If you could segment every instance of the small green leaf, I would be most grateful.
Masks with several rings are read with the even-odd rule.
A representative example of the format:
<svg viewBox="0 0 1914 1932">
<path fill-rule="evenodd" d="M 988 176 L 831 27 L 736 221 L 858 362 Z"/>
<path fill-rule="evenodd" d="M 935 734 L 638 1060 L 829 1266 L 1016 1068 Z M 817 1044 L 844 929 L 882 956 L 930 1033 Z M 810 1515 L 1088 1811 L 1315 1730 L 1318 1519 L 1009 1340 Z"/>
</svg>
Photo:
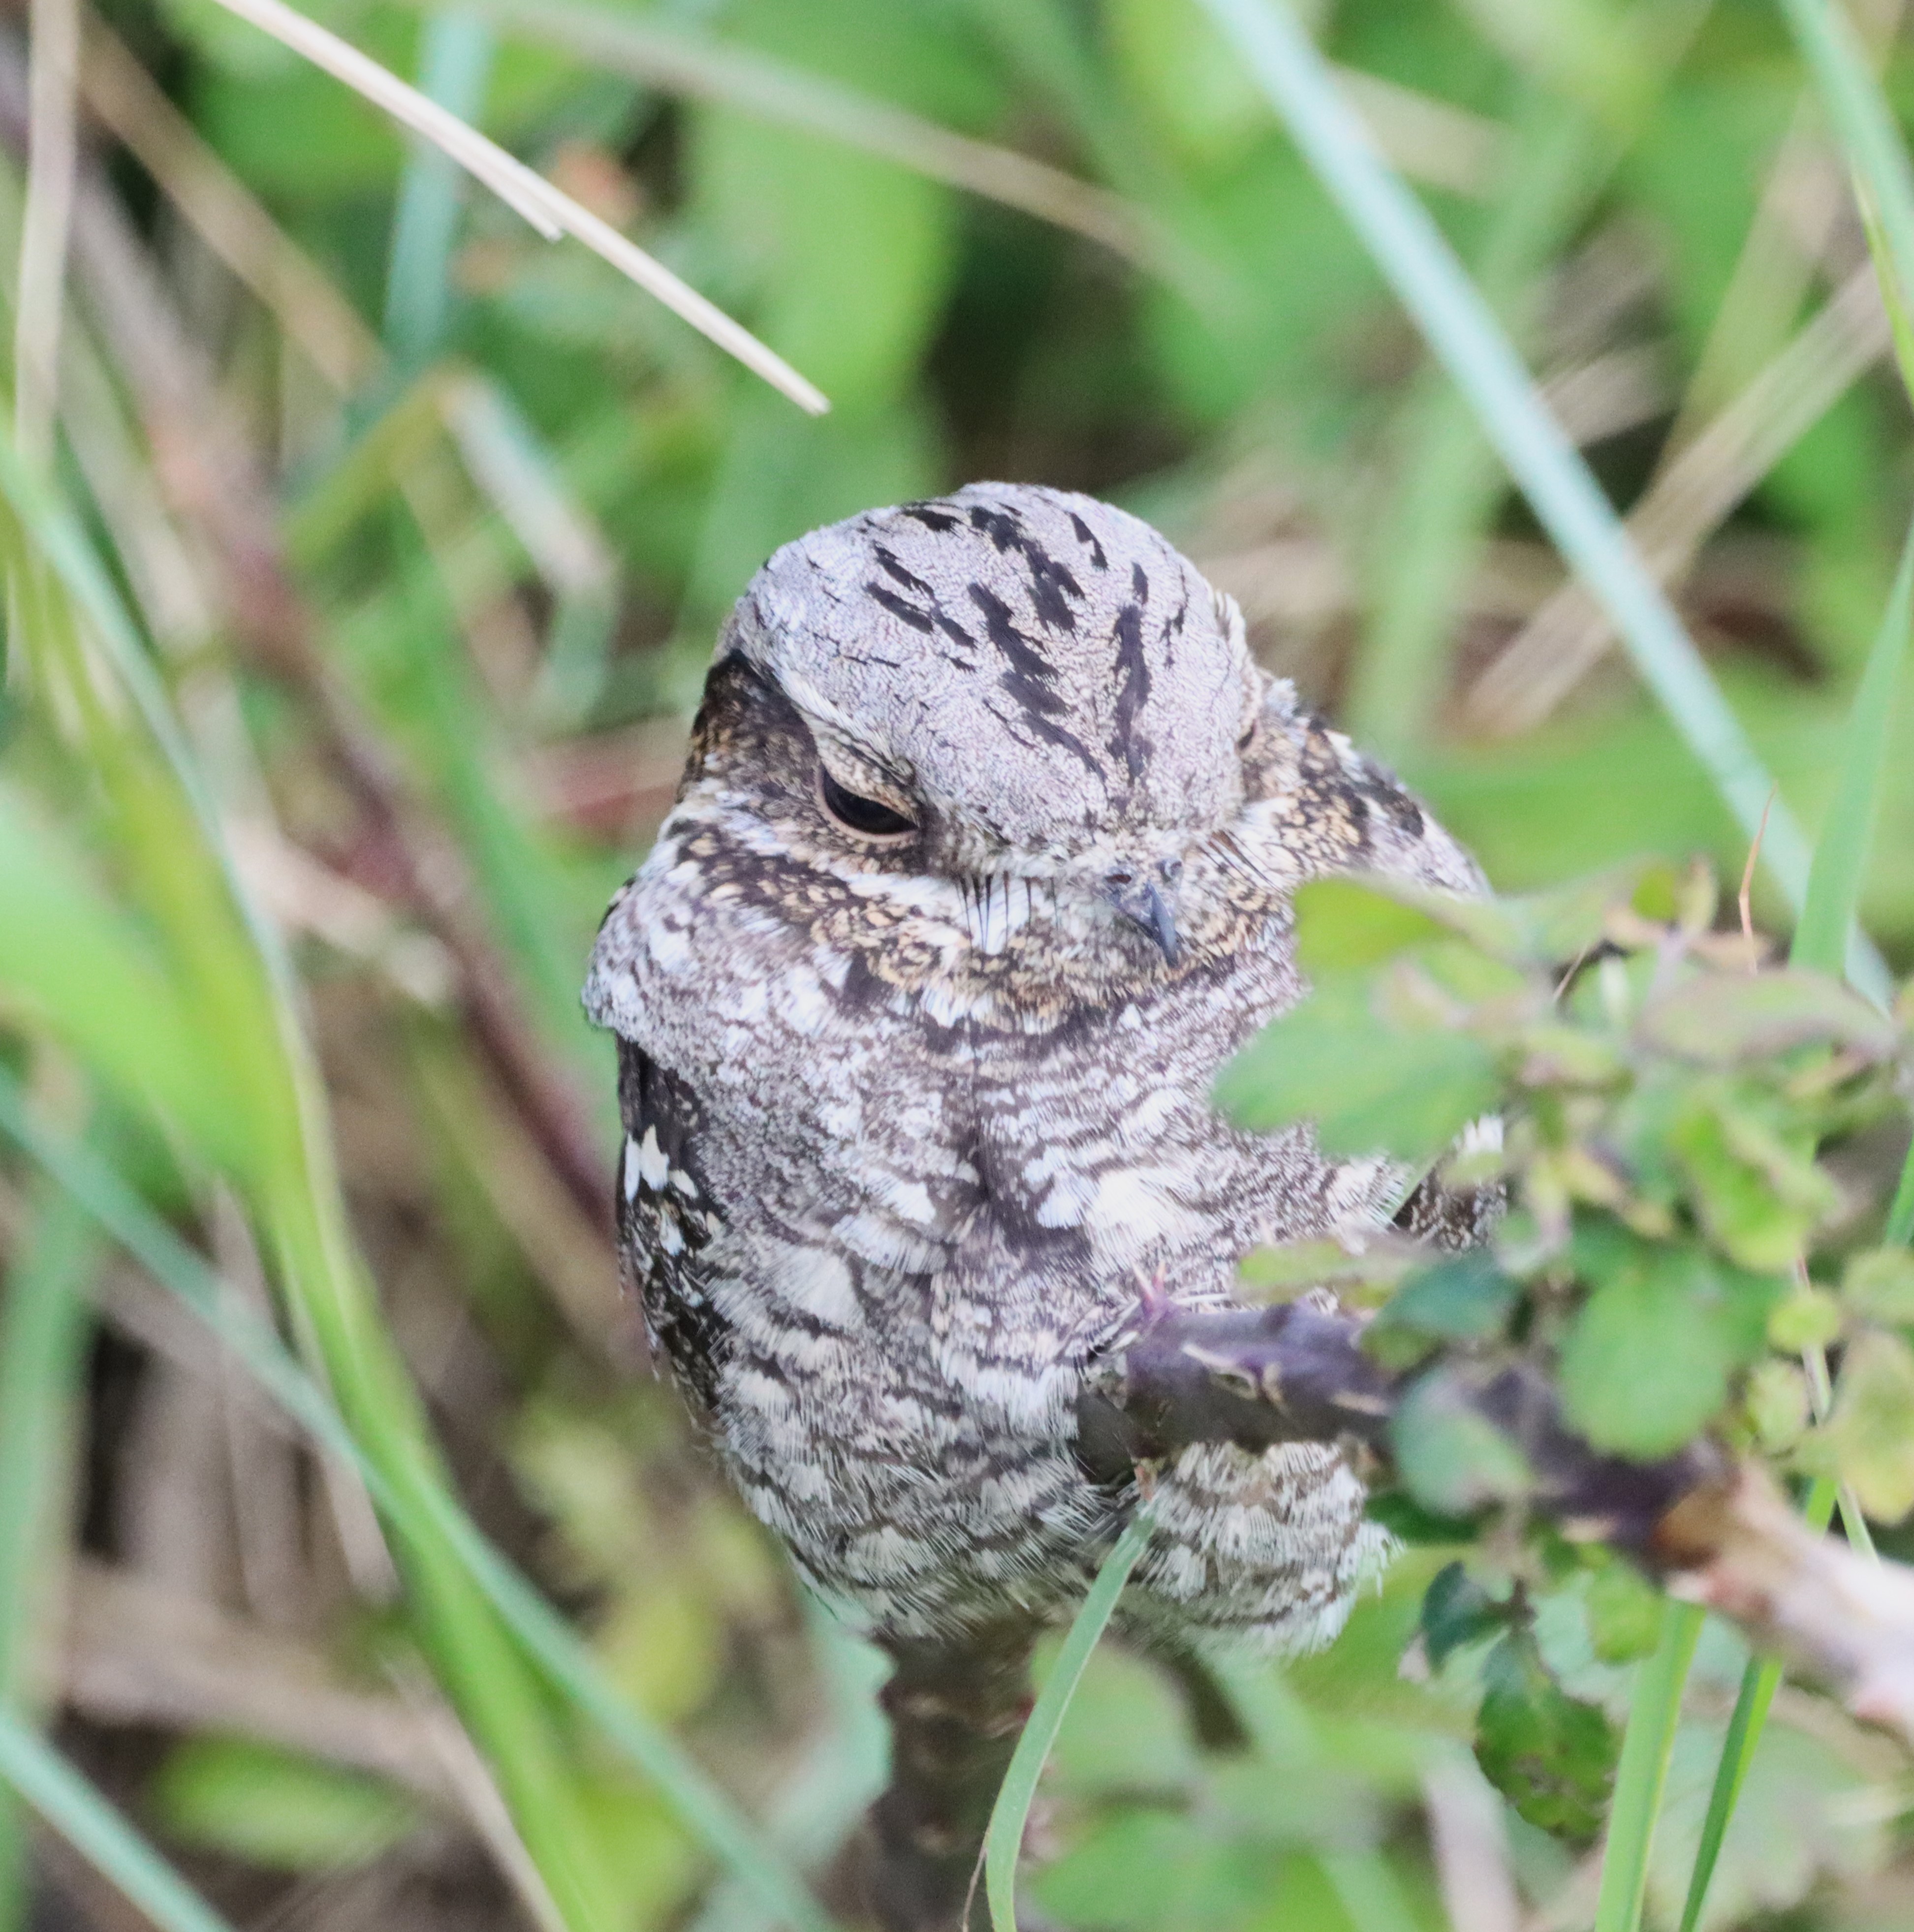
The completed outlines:
<svg viewBox="0 0 1914 1932">
<path fill-rule="evenodd" d="M 1645 1460 L 1668 1454 L 1693 1438 L 1725 1404 L 1730 1372 L 1758 1346 L 1772 1291 L 1751 1278 L 1713 1267 L 1700 1253 L 1640 1244 L 1630 1262 L 1597 1282 L 1575 1319 L 1562 1349 L 1560 1380 L 1566 1415 L 1572 1425 L 1598 1448 Z"/>
<path fill-rule="evenodd" d="M 1316 880 L 1299 888 L 1294 899 L 1298 964 L 1311 980 L 1375 966 L 1413 946 L 1444 935 L 1444 926 L 1426 912 L 1406 904 L 1368 874 Z"/>
<path fill-rule="evenodd" d="M 364 1863 L 410 1834 L 420 1823 L 420 1814 L 405 1796 L 385 1782 L 261 1744 L 208 1736 L 189 1739 L 172 1752 L 155 1779 L 152 1795 L 156 1814 L 170 1834 L 184 1843 L 224 1852 L 270 1869 L 316 1872 Z"/>
<path fill-rule="evenodd" d="M 1480 1343 L 1499 1336 L 1520 1294 L 1518 1285 L 1501 1271 L 1490 1252 L 1478 1250 L 1443 1260 L 1412 1275 L 1375 1318 L 1364 1334 L 1364 1346 L 1375 1358 L 1392 1369 L 1407 1368 L 1442 1342 Z"/>
<path fill-rule="evenodd" d="M 1836 1404 L 1824 1438 L 1840 1478 L 1851 1485 L 1865 1515 L 1882 1522 L 1898 1523 L 1914 1510 L 1914 1352 L 1900 1337 L 1876 1331 L 1858 1337 L 1845 1352 Z"/>
<path fill-rule="evenodd" d="M 1439 1516 L 1466 1517 L 1490 1504 L 1514 1499 L 1527 1493 L 1532 1475 L 1520 1448 L 1472 1405 L 1467 1389 L 1454 1377 L 1439 1371 L 1424 1376 L 1410 1387 L 1391 1423 L 1391 1435 L 1402 1484 L 1417 1502 Z"/>
<path fill-rule="evenodd" d="M 1811 1414 L 1810 1391 L 1804 1372 L 1797 1364 L 1772 1358 L 1756 1364 L 1748 1376 L 1743 1394 L 1743 1406 L 1760 1445 L 1770 1454 L 1782 1454 L 1795 1448 L 1807 1431 Z"/>
<path fill-rule="evenodd" d="M 1785 1354 L 1798 1355 L 1810 1349 L 1826 1346 L 1839 1336 L 1844 1323 L 1841 1302 L 1824 1290 L 1805 1286 L 1778 1300 L 1768 1317 L 1767 1331 L 1771 1346 Z"/>
<path fill-rule="evenodd" d="M 1623 1558 L 1605 1552 L 1587 1587 L 1585 1606 L 1591 1641 L 1596 1657 L 1612 1664 L 1629 1662 L 1651 1655 L 1660 1641 L 1667 1600 Z"/>
<path fill-rule="evenodd" d="M 1446 1565 L 1431 1581 L 1424 1598 L 1418 1624 L 1431 1669 L 1440 1670 L 1448 1657 L 1457 1649 L 1505 1628 L 1514 1612 L 1509 1602 L 1498 1602 L 1468 1575 L 1462 1562 L 1457 1561 Z"/>
<path fill-rule="evenodd" d="M 1325 1152 L 1342 1159 L 1385 1153 L 1410 1164 L 1433 1158 L 1472 1120 L 1492 1108 L 1500 1091 L 1493 1056 L 1478 1040 L 1452 1028 L 1396 1029 L 1379 1018 L 1366 978 L 1331 980 L 1301 1005 L 1268 1027 L 1224 1069 L 1216 1084 L 1217 1103 L 1239 1124 L 1262 1132 L 1310 1121 Z"/>
<path fill-rule="evenodd" d="M 1895 1246 L 1864 1251 L 1851 1258 L 1844 1270 L 1840 1292 L 1842 1299 L 1858 1315 L 1893 1325 L 1914 1324 L 1914 1254 L 1904 1246 Z"/>
<path fill-rule="evenodd" d="M 1683 1058 L 1718 1065 L 1752 1060 L 1812 1043 L 1846 1047 L 1872 1060 L 1886 1058 L 1896 1048 L 1897 1030 L 1891 1020 L 1839 982 L 1818 974 L 1792 969 L 1750 975 L 1699 974 L 1650 1003 L 1641 1015 L 1640 1030 L 1648 1044 Z"/>
<path fill-rule="evenodd" d="M 1555 1835 L 1580 1842 L 1591 1840 L 1601 1826 L 1613 1776 L 1617 1742 L 1610 1720 L 1598 1706 L 1570 1697 L 1550 1675 L 1528 1630 L 1513 1629 L 1490 1653 L 1484 1669 L 1485 1692 L 1478 1714 L 1476 1756 L 1484 1772 L 1526 1821 Z"/>
<path fill-rule="evenodd" d="M 1688 1184 L 1689 1196 L 1708 1234 L 1724 1251 L 1742 1265 L 1756 1269 L 1786 1269 L 1802 1257 L 1810 1233 L 1826 1206 L 1791 1201 L 1774 1183 L 1774 1175 L 1743 1156 L 1746 1137 L 1738 1136 L 1724 1109 L 1701 1097 L 1682 1108 L 1668 1130 L 1668 1144 Z M 1834 1197 L 1830 1186 L 1824 1204 L 1831 1206 Z"/>
</svg>

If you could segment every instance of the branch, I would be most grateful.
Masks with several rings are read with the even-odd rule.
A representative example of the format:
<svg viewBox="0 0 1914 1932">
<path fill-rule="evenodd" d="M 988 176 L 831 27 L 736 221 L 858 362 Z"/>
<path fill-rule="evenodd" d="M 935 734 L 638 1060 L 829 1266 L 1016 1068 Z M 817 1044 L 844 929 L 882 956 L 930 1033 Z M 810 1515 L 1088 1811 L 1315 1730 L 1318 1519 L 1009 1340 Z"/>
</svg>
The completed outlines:
<svg viewBox="0 0 1914 1932">
<path fill-rule="evenodd" d="M 1894 1730 L 1914 1744 L 1914 1569 L 1863 1558 L 1839 1540 L 1809 1532 L 1763 1471 L 1706 1438 L 1658 1462 L 1640 1463 L 1598 1452 L 1566 1426 L 1553 1388 L 1531 1368 L 1453 1357 L 1397 1377 L 1382 1369 L 1361 1348 L 1362 1319 L 1342 1311 L 1295 1304 L 1261 1310 L 1213 1311 L 1147 1306 L 1086 1388 L 1078 1410 L 1084 1454 L 1100 1474 L 1129 1462 L 1161 1460 L 1196 1442 L 1230 1442 L 1252 1451 L 1293 1441 L 1340 1443 L 1371 1479 L 1394 1466 L 1393 1422 L 1412 1392 L 1487 1424 L 1527 1464 L 1526 1505 L 1577 1540 L 1601 1540 L 1621 1550 L 1676 1596 L 1705 1604 L 1735 1624 L 1756 1648 L 1780 1652 L 1796 1670 L 1828 1686 L 1856 1716 Z"/>
</svg>

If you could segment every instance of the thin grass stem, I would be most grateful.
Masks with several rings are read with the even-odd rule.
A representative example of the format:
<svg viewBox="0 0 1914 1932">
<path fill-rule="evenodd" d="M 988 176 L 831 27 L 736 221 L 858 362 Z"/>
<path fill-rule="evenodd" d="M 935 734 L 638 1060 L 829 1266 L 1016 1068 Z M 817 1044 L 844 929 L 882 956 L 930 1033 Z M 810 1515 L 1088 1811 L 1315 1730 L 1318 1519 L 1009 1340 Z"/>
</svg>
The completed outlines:
<svg viewBox="0 0 1914 1932">
<path fill-rule="evenodd" d="M 99 1250 L 91 1221 L 62 1191 L 44 1184 L 37 1190 L 32 1222 L 19 1244 L 0 1305 L 0 1708 L 21 1712 L 38 1701 L 30 1666 L 50 1582 L 64 1570 L 64 1552 L 56 1548 L 59 1501 L 66 1489 L 73 1426 L 71 1404 L 80 1372 L 86 1328 L 85 1288 Z M 15 1932 L 26 1924 L 26 1846 L 14 1807 L 0 1794 L 0 1932 Z"/>
<path fill-rule="evenodd" d="M 809 414 L 822 415 L 830 408 L 828 398 L 759 340 L 644 250 L 460 119 L 342 40 L 278 0 L 218 0 L 218 4 L 286 44 L 440 147 L 550 240 L 568 232 Z"/>
<path fill-rule="evenodd" d="M 1604 1858 L 1594 1932 L 1639 1932 L 1654 1834 L 1659 1817 L 1685 1682 L 1706 1615 L 1697 1606 L 1670 1604 L 1666 1608 L 1658 1648 L 1640 1667 L 1618 1762 Z"/>
<path fill-rule="evenodd" d="M 135 1832 L 95 1788 L 11 1712 L 0 1707 L 0 1780 L 4 1780 L 163 1932 L 233 1932 L 233 1928 L 193 1892 L 145 1839 Z"/>
<path fill-rule="evenodd" d="M 1833 0 L 1780 0 L 1780 6 L 1836 133 L 1863 185 L 1881 232 L 1904 308 L 1914 302 L 1914 167 L 1874 71 L 1865 47 L 1845 10 Z"/>
<path fill-rule="evenodd" d="M 388 348 L 402 365 L 415 365 L 430 358 L 443 337 L 451 308 L 450 260 L 464 203 L 464 181 L 456 163 L 440 148 L 422 142 L 416 146 L 402 178 L 393 223 L 384 314 L 384 333 Z M 467 9 L 459 8 L 431 14 L 424 22 L 420 59 L 420 92 L 464 122 L 476 122 L 481 110 L 494 57 L 495 39 L 486 21 Z"/>
<path fill-rule="evenodd" d="M 624 1703 L 566 1621 L 482 1535 L 456 1501 L 428 1473 L 415 1469 L 397 1481 L 362 1444 L 329 1398 L 264 1322 L 228 1298 L 207 1264 L 158 1219 L 112 1167 L 84 1146 L 46 1132 L 29 1115 L 16 1082 L 0 1070 L 0 1129 L 76 1200 L 101 1229 L 208 1328 L 272 1400 L 308 1432 L 316 1445 L 353 1469 L 381 1511 L 416 1534 L 435 1532 L 455 1552 L 462 1567 L 548 1676 L 658 1788 L 688 1829 L 746 1885 L 778 1922 L 800 1932 L 831 1932 L 830 1922 L 797 1877 L 668 1735 Z"/>
<path fill-rule="evenodd" d="M 1479 416 L 1484 430 L 1562 554 L 1607 610 L 1641 674 L 1739 824 L 1752 837 L 1774 784 L 1666 596 L 1630 544 L 1621 521 L 1578 452 L 1548 411 L 1492 310 L 1470 282 L 1433 220 L 1378 154 L 1310 38 L 1287 9 L 1265 0 L 1202 0 L 1206 9 L 1236 46 L 1302 152 Z M 1810 848 L 1792 814 L 1777 800 L 1763 845 L 1763 862 L 1790 906 L 1798 910 L 1805 899 Z M 1869 950 L 1854 965 L 1873 992 L 1885 992 L 1886 970 Z"/>
<path fill-rule="evenodd" d="M 1147 1502 L 1139 1506 L 1105 1561 L 1065 1636 L 1054 1666 L 1025 1723 L 992 1810 L 983 1852 L 986 1894 L 993 1932 L 1018 1932 L 1016 1898 L 1016 1871 L 1028 1816 L 1043 1768 L 1085 1668 L 1113 1612 L 1126 1582 L 1147 1546 L 1154 1526 L 1154 1512 Z"/>
<path fill-rule="evenodd" d="M 1805 900 L 1790 952 L 1792 964 L 1836 976 L 1850 957 L 1891 736 L 1897 690 L 1906 656 L 1911 624 L 1914 624 L 1914 527 L 1906 536 L 1886 609 L 1852 700 L 1844 738 L 1836 794 L 1815 849 Z"/>
</svg>

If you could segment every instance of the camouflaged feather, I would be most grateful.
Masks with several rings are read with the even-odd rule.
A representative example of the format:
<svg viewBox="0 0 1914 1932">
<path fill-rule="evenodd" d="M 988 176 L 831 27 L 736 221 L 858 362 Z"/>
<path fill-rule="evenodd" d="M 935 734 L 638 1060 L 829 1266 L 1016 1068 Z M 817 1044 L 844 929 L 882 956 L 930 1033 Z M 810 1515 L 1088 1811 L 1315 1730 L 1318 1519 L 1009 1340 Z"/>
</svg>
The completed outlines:
<svg viewBox="0 0 1914 1932">
<path fill-rule="evenodd" d="M 1216 1069 L 1261 1025 L 1298 998 L 1288 896 L 1305 879 L 1354 866 L 1478 890 L 1474 865 L 1410 796 L 1252 662 L 1234 608 L 1144 524 L 1090 499 L 1026 486 L 976 484 L 946 499 L 871 512 L 787 545 L 758 573 L 719 641 L 680 798 L 647 861 L 606 916 L 586 993 L 591 1016 L 620 1036 L 626 1142 L 619 1205 L 624 1252 L 656 1340 L 709 1424 L 742 1493 L 818 1586 L 885 1632 L 928 1636 L 1073 1600 L 1135 1499 L 1089 1477 L 1076 1456 L 1076 1403 L 1085 1364 L 1156 1276 L 1180 1302 L 1226 1304 L 1238 1258 L 1254 1244 L 1382 1214 L 1396 1180 L 1376 1162 L 1328 1163 L 1305 1132 L 1261 1137 L 1234 1130 L 1209 1105 Z M 1224 1446 L 1186 1450 L 1160 1483 L 1160 1531 L 1126 1600 L 1131 1620 L 1186 1644 L 1234 1636 L 1295 1648 L 1333 1634 L 1376 1544 L 1356 1481 L 1332 1448 L 1302 1444 L 1255 1457 Z M 914 829 L 874 839 L 838 821 L 820 793 L 820 764 L 832 788 Z M 1175 956 L 1116 902 L 1148 886 L 1174 914 Z"/>
</svg>

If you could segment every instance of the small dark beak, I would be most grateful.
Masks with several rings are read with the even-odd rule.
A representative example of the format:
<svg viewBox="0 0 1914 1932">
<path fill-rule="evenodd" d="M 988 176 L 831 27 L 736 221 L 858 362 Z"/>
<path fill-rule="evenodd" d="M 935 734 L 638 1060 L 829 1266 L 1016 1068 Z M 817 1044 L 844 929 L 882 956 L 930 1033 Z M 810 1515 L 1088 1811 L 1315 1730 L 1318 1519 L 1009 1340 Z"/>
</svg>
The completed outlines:
<svg viewBox="0 0 1914 1932">
<path fill-rule="evenodd" d="M 1105 886 L 1109 902 L 1156 942 L 1167 963 L 1174 966 L 1180 956 L 1180 945 L 1172 904 L 1160 885 L 1126 872 L 1109 874 Z"/>
</svg>

